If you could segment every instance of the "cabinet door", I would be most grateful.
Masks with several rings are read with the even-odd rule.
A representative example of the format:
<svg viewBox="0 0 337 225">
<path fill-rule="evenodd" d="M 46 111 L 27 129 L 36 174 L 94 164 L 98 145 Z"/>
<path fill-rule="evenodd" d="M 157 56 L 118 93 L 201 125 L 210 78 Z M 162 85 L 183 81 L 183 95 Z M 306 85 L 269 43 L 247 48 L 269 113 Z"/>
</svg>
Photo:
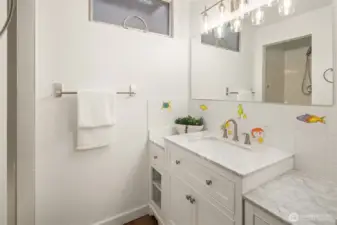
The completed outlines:
<svg viewBox="0 0 337 225">
<path fill-rule="evenodd" d="M 235 223 L 232 219 L 214 205 L 211 203 L 205 198 L 200 195 L 194 195 L 196 196 L 196 200 L 193 205 L 195 212 L 195 225 L 234 225 Z"/>
<path fill-rule="evenodd" d="M 246 201 L 245 202 L 245 216 L 244 214 L 245 225 L 286 225 L 286 224 L 277 219 L 273 216 L 263 211 L 259 208 L 254 206 Z"/>
<path fill-rule="evenodd" d="M 187 198 L 191 196 L 192 195 L 191 190 L 189 186 L 179 179 L 173 176 L 171 176 L 170 193 L 170 224 L 175 225 L 192 225 L 192 215 L 193 209 L 192 204 Z"/>
</svg>

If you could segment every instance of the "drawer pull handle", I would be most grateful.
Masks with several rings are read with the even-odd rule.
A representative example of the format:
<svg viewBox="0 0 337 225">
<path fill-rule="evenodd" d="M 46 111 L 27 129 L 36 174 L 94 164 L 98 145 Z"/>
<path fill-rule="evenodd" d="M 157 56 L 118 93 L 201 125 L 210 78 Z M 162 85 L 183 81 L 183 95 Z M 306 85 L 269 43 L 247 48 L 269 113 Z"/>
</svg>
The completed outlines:
<svg viewBox="0 0 337 225">
<path fill-rule="evenodd" d="M 206 184 L 209 186 L 213 185 L 212 184 L 212 180 L 206 180 Z"/>
<path fill-rule="evenodd" d="M 177 160 L 174 162 L 178 165 L 182 164 L 181 163 L 181 161 Z"/>
<path fill-rule="evenodd" d="M 190 195 L 186 195 L 186 198 L 189 202 L 192 198 L 192 196 Z"/>
<path fill-rule="evenodd" d="M 191 204 L 195 204 L 196 200 L 193 198 L 191 198 L 190 201 Z"/>
<path fill-rule="evenodd" d="M 154 156 L 154 159 L 158 159 L 158 156 Z"/>
</svg>

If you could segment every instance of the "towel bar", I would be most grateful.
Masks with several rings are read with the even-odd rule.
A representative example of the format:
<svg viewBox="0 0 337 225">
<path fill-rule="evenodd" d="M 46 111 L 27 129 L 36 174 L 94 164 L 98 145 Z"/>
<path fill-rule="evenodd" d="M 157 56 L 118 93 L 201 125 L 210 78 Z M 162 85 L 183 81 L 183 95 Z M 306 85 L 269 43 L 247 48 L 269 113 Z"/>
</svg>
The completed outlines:
<svg viewBox="0 0 337 225">
<path fill-rule="evenodd" d="M 78 93 L 79 92 L 73 91 L 63 91 L 63 85 L 60 83 L 54 83 L 53 86 L 53 93 L 54 97 L 59 98 L 63 96 L 64 95 L 74 95 Z M 132 97 L 137 94 L 136 93 L 132 91 L 132 85 L 129 86 L 129 91 L 127 92 L 118 92 L 115 94 L 124 95 L 130 95 L 128 96 Z"/>
<path fill-rule="evenodd" d="M 235 95 L 241 94 L 238 92 L 230 92 L 229 88 L 227 86 L 226 89 L 226 96 Z M 252 93 L 250 94 L 255 95 L 256 91 L 255 93 L 252 89 L 251 92 Z"/>
</svg>

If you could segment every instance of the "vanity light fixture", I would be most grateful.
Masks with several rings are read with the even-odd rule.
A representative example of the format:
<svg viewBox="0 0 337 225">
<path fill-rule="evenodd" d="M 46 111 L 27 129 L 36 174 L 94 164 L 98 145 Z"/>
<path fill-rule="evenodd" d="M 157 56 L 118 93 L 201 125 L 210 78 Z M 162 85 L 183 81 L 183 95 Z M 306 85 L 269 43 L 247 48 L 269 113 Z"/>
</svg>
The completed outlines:
<svg viewBox="0 0 337 225">
<path fill-rule="evenodd" d="M 264 11 L 260 8 L 256 9 L 256 10 L 252 12 L 251 17 L 253 26 L 254 25 L 260 25 L 264 22 L 265 16 Z"/>
<path fill-rule="evenodd" d="M 246 14 L 247 9 L 249 4 L 248 0 L 228 0 L 231 7 L 230 12 L 238 11 L 240 15 L 229 23 L 232 32 L 241 32 L 242 28 L 242 24 Z M 216 2 L 216 3 L 209 7 L 205 6 L 205 10 L 200 13 L 203 17 L 203 21 L 204 33 L 208 33 L 210 29 L 209 25 L 208 16 L 208 11 L 219 5 L 220 17 L 220 25 L 226 22 L 224 20 L 226 8 L 224 2 L 225 0 L 220 0 Z M 268 0 L 267 6 L 270 7 L 274 5 L 274 3 L 278 3 L 278 11 L 281 16 L 287 16 L 293 14 L 295 11 L 295 6 L 294 2 L 297 0 Z M 260 25 L 264 23 L 265 19 L 265 13 L 262 6 L 259 8 L 254 10 L 251 14 L 252 25 Z M 215 28 L 211 27 L 214 32 L 215 29 L 214 36 L 223 38 L 224 34 L 224 29 L 222 25 Z"/>
<path fill-rule="evenodd" d="M 293 14 L 295 11 L 294 3 L 293 0 L 279 0 L 279 14 L 282 16 L 287 16 Z"/>
</svg>

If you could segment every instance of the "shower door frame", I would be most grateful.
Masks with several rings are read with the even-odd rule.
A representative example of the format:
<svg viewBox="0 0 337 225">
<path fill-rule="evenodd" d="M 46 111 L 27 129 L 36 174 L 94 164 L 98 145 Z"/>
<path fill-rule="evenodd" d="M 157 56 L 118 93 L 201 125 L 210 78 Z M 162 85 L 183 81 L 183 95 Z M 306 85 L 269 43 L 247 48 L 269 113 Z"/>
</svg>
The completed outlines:
<svg viewBox="0 0 337 225">
<path fill-rule="evenodd" d="M 6 197 L 7 193 L 6 188 L 7 190 L 7 134 L 6 130 L 7 118 L 6 106 L 7 102 L 7 38 L 5 34 L 4 36 L 0 37 L 0 224 L 7 224 L 7 201 Z M 7 12 L 7 0 L 0 0 L 0 23 L 6 20 Z"/>
</svg>

